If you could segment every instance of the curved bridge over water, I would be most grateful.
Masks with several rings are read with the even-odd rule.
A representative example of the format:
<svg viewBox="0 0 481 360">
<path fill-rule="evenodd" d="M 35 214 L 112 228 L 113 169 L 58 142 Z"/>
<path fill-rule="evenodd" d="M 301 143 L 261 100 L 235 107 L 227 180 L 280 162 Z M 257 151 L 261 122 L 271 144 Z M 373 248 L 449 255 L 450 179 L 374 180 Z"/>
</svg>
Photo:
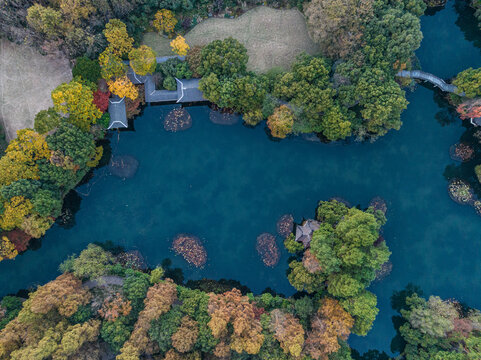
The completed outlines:
<svg viewBox="0 0 481 360">
<path fill-rule="evenodd" d="M 444 80 L 432 74 L 419 70 L 402 70 L 397 73 L 396 76 L 407 78 L 418 79 L 430 82 L 435 86 L 439 88 L 443 91 L 458 94 L 456 95 L 464 96 L 464 93 L 457 93 L 457 88 L 455 85 L 446 83 Z"/>
</svg>

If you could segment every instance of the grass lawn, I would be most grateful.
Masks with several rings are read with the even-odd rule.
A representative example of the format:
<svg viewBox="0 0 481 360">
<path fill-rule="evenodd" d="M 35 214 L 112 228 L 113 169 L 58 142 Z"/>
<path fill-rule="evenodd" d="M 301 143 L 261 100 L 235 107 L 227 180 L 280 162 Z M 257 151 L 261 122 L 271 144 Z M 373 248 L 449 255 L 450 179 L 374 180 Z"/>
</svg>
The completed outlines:
<svg viewBox="0 0 481 360">
<path fill-rule="evenodd" d="M 247 49 L 249 57 L 248 69 L 258 72 L 264 72 L 273 67 L 281 67 L 287 69 L 299 53 L 304 52 L 311 54 L 318 52 L 318 47 L 309 37 L 306 24 L 303 15 L 297 10 L 278 10 L 261 6 L 248 11 L 238 18 L 234 19 L 211 18 L 203 21 L 193 28 L 185 37 L 187 42 L 190 46 L 199 45 L 204 45 L 214 40 L 233 37 L 240 41 Z M 172 55 L 169 44 L 170 40 L 155 33 L 148 33 L 144 36 L 143 43 L 153 48 L 159 56 Z"/>
<path fill-rule="evenodd" d="M 36 50 L 25 45 L 19 45 L 12 43 L 7 40 L 0 39 L 0 119 L 8 141 L 16 136 L 16 131 L 25 128 L 33 128 L 34 118 L 38 112 L 53 105 L 50 92 L 62 82 L 68 82 L 72 77 L 68 60 L 63 58 L 53 59 L 42 55 Z"/>
</svg>

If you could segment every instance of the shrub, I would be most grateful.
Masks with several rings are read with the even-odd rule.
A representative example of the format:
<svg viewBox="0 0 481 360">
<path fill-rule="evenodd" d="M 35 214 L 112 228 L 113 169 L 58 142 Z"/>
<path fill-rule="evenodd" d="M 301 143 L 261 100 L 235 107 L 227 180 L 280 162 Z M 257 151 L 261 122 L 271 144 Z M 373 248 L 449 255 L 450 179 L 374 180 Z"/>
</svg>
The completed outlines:
<svg viewBox="0 0 481 360">
<path fill-rule="evenodd" d="M 50 108 L 47 110 L 42 110 L 36 114 L 34 122 L 34 130 L 40 134 L 44 134 L 55 128 L 59 126 L 60 122 L 60 115 L 56 112 L 54 108 Z"/>
<path fill-rule="evenodd" d="M 175 91 L 177 88 L 176 80 L 171 76 L 169 76 L 165 78 L 163 82 L 163 86 L 166 90 Z"/>
<path fill-rule="evenodd" d="M 92 60 L 85 56 L 83 56 L 76 59 L 76 62 L 72 70 L 73 77 L 79 76 L 83 79 L 91 82 L 96 83 L 99 78 L 101 78 L 101 71 L 100 66 L 98 60 Z"/>
</svg>

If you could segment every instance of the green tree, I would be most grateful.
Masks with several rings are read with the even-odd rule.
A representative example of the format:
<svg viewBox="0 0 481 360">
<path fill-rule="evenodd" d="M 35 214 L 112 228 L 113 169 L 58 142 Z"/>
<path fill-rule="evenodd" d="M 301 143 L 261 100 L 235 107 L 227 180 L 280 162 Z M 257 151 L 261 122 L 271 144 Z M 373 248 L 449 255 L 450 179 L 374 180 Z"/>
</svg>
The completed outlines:
<svg viewBox="0 0 481 360">
<path fill-rule="evenodd" d="M 94 279 L 106 274 L 109 266 L 114 260 L 110 253 L 104 250 L 99 245 L 89 244 L 87 248 L 80 253 L 78 257 L 74 257 L 70 259 L 60 267 L 63 271 L 67 270 L 73 272 L 74 275 L 80 278 Z"/>
<path fill-rule="evenodd" d="M 129 339 L 132 329 L 132 327 L 128 325 L 128 321 L 126 317 L 120 316 L 114 321 L 103 321 L 100 331 L 100 334 L 103 340 L 110 345 L 111 349 L 115 352 L 119 352 L 125 342 Z"/>
<path fill-rule="evenodd" d="M 457 86 L 458 90 L 458 94 L 464 92 L 466 97 L 473 98 L 481 95 L 481 68 L 476 69 L 468 68 L 458 74 L 453 82 L 453 84 Z"/>
<path fill-rule="evenodd" d="M 76 165 L 82 169 L 86 167 L 86 163 L 95 156 L 96 149 L 94 140 L 92 135 L 84 132 L 77 127 L 67 123 L 61 123 L 56 132 L 46 137 L 47 144 L 52 151 L 56 151 L 63 156 L 68 158 Z"/>
<path fill-rule="evenodd" d="M 148 288 L 150 287 L 149 276 L 141 272 L 128 269 L 126 272 L 126 277 L 123 286 L 123 292 L 127 299 L 131 301 L 131 304 L 134 311 L 137 312 L 141 310 L 143 306 L 143 301 L 147 293 Z"/>
<path fill-rule="evenodd" d="M 348 313 L 352 315 L 355 321 L 352 331 L 354 333 L 361 336 L 365 336 L 371 328 L 374 321 L 379 311 L 376 306 L 377 304 L 377 299 L 374 294 L 366 290 L 364 290 L 356 296 L 340 301 L 341 304 Z"/>
<path fill-rule="evenodd" d="M 240 42 L 233 38 L 231 37 L 222 40 L 215 40 L 203 48 L 201 54 L 201 63 L 197 70 L 201 76 L 208 76 L 210 73 L 214 73 L 220 77 L 231 77 L 231 76 L 244 74 L 246 70 L 246 66 L 248 59 L 247 50 Z"/>
<path fill-rule="evenodd" d="M 101 78 L 101 71 L 100 66 L 98 60 L 92 60 L 85 56 L 77 58 L 74 66 L 72 69 L 72 74 L 74 78 L 78 76 L 85 80 L 90 82 L 95 83 Z"/>
<path fill-rule="evenodd" d="M 34 122 L 34 130 L 40 134 L 44 134 L 56 128 L 60 125 L 61 120 L 60 115 L 56 112 L 54 108 L 50 108 L 47 110 L 42 110 L 36 114 Z"/>
</svg>

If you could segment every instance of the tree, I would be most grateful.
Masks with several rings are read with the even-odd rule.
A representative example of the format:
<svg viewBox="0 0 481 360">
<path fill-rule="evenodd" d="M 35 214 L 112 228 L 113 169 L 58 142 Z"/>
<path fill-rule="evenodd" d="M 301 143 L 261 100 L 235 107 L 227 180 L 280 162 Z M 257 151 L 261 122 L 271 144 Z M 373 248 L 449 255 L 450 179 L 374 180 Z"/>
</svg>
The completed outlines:
<svg viewBox="0 0 481 360">
<path fill-rule="evenodd" d="M 99 315 L 107 321 L 111 322 L 116 320 L 120 316 L 128 316 L 132 309 L 130 305 L 130 301 L 124 299 L 120 293 L 116 293 L 115 295 L 111 295 L 104 299 L 102 306 L 98 311 Z"/>
<path fill-rule="evenodd" d="M 198 336 L 199 329 L 196 321 L 192 319 L 188 316 L 184 316 L 181 321 L 180 325 L 176 332 L 172 336 L 172 345 L 178 352 L 185 353 L 191 351 L 197 340 Z"/>
<path fill-rule="evenodd" d="M 72 162 L 71 170 L 77 171 L 77 170 L 86 168 L 86 163 L 94 157 L 96 150 L 94 140 L 92 135 L 84 132 L 77 127 L 67 123 L 61 123 L 57 130 L 54 134 L 48 135 L 46 139 L 48 146 L 54 153 L 51 158 L 51 162 L 57 165 L 65 168 L 69 168 L 68 163 Z"/>
<path fill-rule="evenodd" d="M 264 340 L 264 335 L 261 333 L 262 329 L 260 322 L 256 317 L 256 310 L 255 306 L 249 303 L 249 299 L 242 295 L 240 291 L 234 288 L 233 290 L 218 295 L 211 292 L 208 307 L 208 311 L 211 318 L 208 324 L 214 337 L 220 340 L 217 350 L 223 352 L 220 347 L 227 343 L 227 339 L 228 331 L 227 327 L 230 322 L 233 328 L 233 332 L 230 339 L 230 348 L 240 354 L 244 351 L 250 354 L 257 354 Z"/>
<path fill-rule="evenodd" d="M 113 263 L 114 259 L 110 253 L 104 250 L 100 246 L 93 244 L 89 244 L 88 247 L 81 252 L 78 257 L 74 257 L 70 268 L 64 268 L 64 270 L 70 271 L 78 278 L 96 279 L 106 274 L 108 265 Z"/>
<path fill-rule="evenodd" d="M 464 92 L 466 97 L 473 98 L 481 95 L 481 68 L 476 69 L 468 68 L 457 75 L 453 83 L 458 88 L 457 90 L 458 94 Z"/>
<path fill-rule="evenodd" d="M 11 259 L 15 258 L 18 254 L 17 249 L 16 251 L 15 247 L 6 236 L 2 236 L 0 240 L 0 261 L 4 260 L 5 259 Z"/>
<path fill-rule="evenodd" d="M 157 319 L 163 314 L 170 310 L 170 307 L 177 298 L 177 291 L 175 285 L 172 280 L 168 279 L 164 282 L 154 284 L 147 292 L 144 309 L 140 312 L 132 333 L 129 339 L 124 345 L 121 350 L 121 354 L 116 358 L 119 360 L 127 360 L 131 356 L 138 356 L 145 351 L 149 342 L 148 333 L 150 329 L 152 321 Z"/>
<path fill-rule="evenodd" d="M 281 138 L 285 138 L 289 134 L 292 132 L 292 127 L 294 123 L 294 116 L 291 110 L 285 105 L 281 105 L 281 106 L 275 109 L 273 114 L 269 117 L 267 121 L 267 125 L 271 131 L 271 134 L 275 137 Z"/>
<path fill-rule="evenodd" d="M 52 93 L 52 99 L 54 104 L 54 108 L 57 112 L 70 115 L 67 120 L 84 131 L 88 131 L 91 125 L 96 123 L 96 120 L 101 117 L 102 113 L 93 102 L 93 95 L 91 89 L 79 82 L 74 80 L 69 83 L 64 83 L 58 86 Z"/>
<path fill-rule="evenodd" d="M 323 298 L 322 305 L 319 310 L 317 315 L 313 317 L 311 324 L 311 332 L 309 332 L 306 341 L 305 351 L 315 359 L 327 359 L 327 355 L 336 352 L 341 348 L 338 339 L 346 341 L 350 333 L 350 330 L 354 323 L 353 319 L 342 307 L 337 300 L 330 298 Z"/>
<path fill-rule="evenodd" d="M 230 77 L 236 75 L 241 75 L 245 73 L 248 59 L 247 50 L 240 42 L 233 38 L 230 37 L 223 40 L 216 40 L 207 45 L 202 49 L 201 56 L 201 63 L 197 70 L 199 74 L 205 77 L 214 72 L 218 77 Z"/>
<path fill-rule="evenodd" d="M 48 217 L 42 217 L 36 214 L 25 217 L 22 222 L 22 223 L 19 227 L 27 234 L 34 238 L 39 238 L 45 234 L 47 230 L 51 227 L 54 222 L 52 218 Z"/>
<path fill-rule="evenodd" d="M 50 311 L 56 309 L 60 315 L 68 317 L 74 314 L 80 305 L 85 305 L 90 301 L 91 295 L 87 289 L 82 286 L 82 282 L 69 272 L 61 275 L 54 280 L 38 288 L 34 293 L 30 295 L 31 302 L 30 305 L 30 309 L 33 313 L 42 314 L 46 314 Z"/>
<path fill-rule="evenodd" d="M 121 58 L 117 55 L 112 52 L 110 48 L 108 48 L 99 55 L 99 64 L 101 68 L 101 75 L 104 80 L 109 81 L 113 78 L 125 76 L 126 72 L 126 67 L 123 63 Z"/>
<path fill-rule="evenodd" d="M 36 114 L 34 122 L 34 130 L 40 134 L 44 134 L 58 127 L 61 121 L 60 115 L 56 112 L 54 108 L 50 108 L 47 110 L 42 110 Z"/>
<path fill-rule="evenodd" d="M 286 313 L 279 309 L 275 309 L 270 313 L 271 317 L 271 329 L 274 333 L 275 338 L 279 341 L 280 345 L 284 352 L 291 355 L 296 358 L 300 356 L 304 343 L 304 330 L 302 326 L 296 318 L 290 314 Z"/>
<path fill-rule="evenodd" d="M 201 76 L 198 70 L 201 64 L 202 58 L 202 52 L 203 46 L 199 46 L 197 45 L 189 49 L 187 53 L 186 60 L 190 70 L 192 71 L 193 75 L 193 77 L 197 78 L 201 77 Z"/>
<path fill-rule="evenodd" d="M 187 53 L 190 48 L 188 44 L 186 43 L 185 38 L 180 35 L 179 35 L 169 43 L 172 49 L 172 51 L 178 55 L 183 56 L 187 55 Z"/>
<path fill-rule="evenodd" d="M 100 334 L 102 339 L 109 345 L 114 352 L 119 352 L 123 345 L 128 339 L 132 330 L 128 323 L 127 318 L 123 317 L 119 317 L 114 322 L 106 321 L 102 322 L 102 326 L 100 330 Z"/>
<path fill-rule="evenodd" d="M 33 206 L 30 200 L 26 199 L 22 196 L 15 196 L 10 199 L 4 203 L 4 211 L 0 218 L 0 227 L 5 230 L 12 230 L 17 227 L 21 227 L 25 217 L 32 212 Z"/>
<path fill-rule="evenodd" d="M 132 47 L 134 40 L 128 34 L 126 25 L 118 19 L 112 19 L 105 25 L 105 29 L 103 32 L 106 38 L 109 43 L 108 49 L 114 54 L 118 56 L 122 56 L 129 53 Z"/>
<path fill-rule="evenodd" d="M 45 140 L 45 136 L 41 135 L 30 129 L 22 129 L 17 131 L 17 138 L 13 139 L 9 144 L 5 152 L 21 152 L 25 157 L 31 161 L 35 161 L 44 158 L 50 158 L 50 150 Z"/>
<path fill-rule="evenodd" d="M 64 26 L 61 12 L 53 9 L 49 7 L 45 7 L 39 4 L 35 4 L 28 8 L 26 18 L 29 25 L 37 31 L 45 34 L 49 38 L 54 38 L 61 34 L 64 30 L 63 31 Z"/>
<path fill-rule="evenodd" d="M 164 32 L 169 35 L 173 33 L 175 26 L 178 22 L 173 12 L 169 10 L 165 9 L 160 9 L 162 10 L 157 11 L 154 17 L 153 25 L 155 29 L 159 32 Z"/>
<path fill-rule="evenodd" d="M 481 99 L 477 98 L 473 99 L 470 99 L 460 104 L 456 109 L 458 113 L 460 118 L 464 120 L 469 119 L 481 117 Z"/>
<path fill-rule="evenodd" d="M 107 111 L 109 105 L 110 91 L 104 92 L 98 90 L 93 93 L 93 102 L 97 107 L 103 113 Z M 98 124 L 101 121 L 97 121 Z"/>
<path fill-rule="evenodd" d="M 318 0 L 313 0 L 304 6 L 310 33 L 313 39 L 320 44 L 323 53 L 330 57 L 337 58 L 343 58 L 352 53 L 353 49 L 359 45 L 363 34 L 364 24 L 370 21 L 374 15 L 373 8 L 374 0 L 330 0 L 326 1 Z"/>
<path fill-rule="evenodd" d="M 119 77 L 114 81 L 110 79 L 108 82 L 108 86 L 110 91 L 121 98 L 126 97 L 130 98 L 131 100 L 135 100 L 138 96 L 138 91 L 134 84 L 129 80 L 127 76 Z"/>
<path fill-rule="evenodd" d="M 144 75 L 151 74 L 155 71 L 157 63 L 156 60 L 156 53 L 149 47 L 145 45 L 142 45 L 138 48 L 132 49 L 129 53 L 129 57 L 130 65 L 136 74 L 140 75 Z"/>
<path fill-rule="evenodd" d="M 97 82 L 101 77 L 101 71 L 100 66 L 98 60 L 92 60 L 85 56 L 77 58 L 74 66 L 72 69 L 72 74 L 74 78 L 78 76 L 83 79 L 93 83 L 97 83 Z"/>
<path fill-rule="evenodd" d="M 183 317 L 182 313 L 178 307 L 174 307 L 174 308 L 166 313 L 162 314 L 158 319 L 152 321 L 151 328 L 147 331 L 151 339 L 156 342 L 161 352 L 166 353 L 172 346 L 172 335 L 176 332 L 180 325 Z"/>
<path fill-rule="evenodd" d="M 33 210 L 39 215 L 43 217 L 50 217 L 48 216 L 56 217 L 60 215 L 61 210 L 62 206 L 62 202 L 60 198 L 59 199 L 59 194 L 55 194 L 51 191 L 42 189 L 39 189 L 33 197 L 32 202 L 33 206 Z"/>
<path fill-rule="evenodd" d="M 374 294 L 366 290 L 365 290 L 354 297 L 339 301 L 343 307 L 355 320 L 352 332 L 361 336 L 365 336 L 371 328 L 374 321 L 379 311 L 376 306 L 377 304 L 377 299 Z"/>
</svg>

